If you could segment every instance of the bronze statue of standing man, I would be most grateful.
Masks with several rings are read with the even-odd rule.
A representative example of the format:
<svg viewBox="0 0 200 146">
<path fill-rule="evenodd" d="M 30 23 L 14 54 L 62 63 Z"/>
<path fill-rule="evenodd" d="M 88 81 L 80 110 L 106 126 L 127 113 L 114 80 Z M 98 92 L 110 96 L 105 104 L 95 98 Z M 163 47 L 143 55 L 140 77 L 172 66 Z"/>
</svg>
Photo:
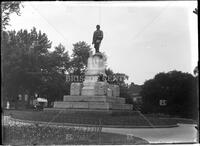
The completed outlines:
<svg viewBox="0 0 200 146">
<path fill-rule="evenodd" d="M 104 31 L 100 30 L 100 25 L 97 25 L 96 28 L 97 29 L 94 33 L 93 35 L 93 39 L 92 44 L 94 44 L 94 47 L 96 51 L 96 53 L 99 52 L 99 48 L 102 40 L 103 38 L 103 32 Z"/>
</svg>

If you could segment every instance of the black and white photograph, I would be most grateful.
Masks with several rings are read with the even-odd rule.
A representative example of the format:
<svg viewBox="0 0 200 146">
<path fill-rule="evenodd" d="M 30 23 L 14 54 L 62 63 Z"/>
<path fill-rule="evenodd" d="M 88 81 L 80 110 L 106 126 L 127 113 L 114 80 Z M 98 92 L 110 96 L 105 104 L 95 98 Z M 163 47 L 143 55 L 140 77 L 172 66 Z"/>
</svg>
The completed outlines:
<svg viewBox="0 0 200 146">
<path fill-rule="evenodd" d="M 2 116 L 1 135 L 1 145 L 123 145 L 199 145 L 199 86 L 198 53 L 198 1 L 190 1 L 5 1 L 1 2 L 1 102 Z"/>
</svg>

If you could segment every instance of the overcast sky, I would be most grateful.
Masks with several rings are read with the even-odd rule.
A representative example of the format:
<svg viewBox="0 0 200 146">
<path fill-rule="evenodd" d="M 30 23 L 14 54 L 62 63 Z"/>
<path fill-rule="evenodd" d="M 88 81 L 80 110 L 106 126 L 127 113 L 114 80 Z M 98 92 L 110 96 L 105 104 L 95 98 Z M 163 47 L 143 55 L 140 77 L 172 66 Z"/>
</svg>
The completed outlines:
<svg viewBox="0 0 200 146">
<path fill-rule="evenodd" d="M 60 43 L 64 45 L 71 55 L 73 46 L 71 45 L 79 41 L 84 41 L 91 45 L 93 32 L 97 24 L 100 24 L 104 34 L 104 38 L 100 50 L 101 51 L 106 53 L 108 57 L 107 65 L 115 72 L 126 73 L 129 77 L 128 83 L 133 82 L 137 84 L 143 84 L 145 80 L 152 79 L 158 72 L 167 72 L 173 70 L 177 70 L 185 72 L 193 73 L 193 70 L 197 63 L 197 15 L 192 12 L 198 6 L 196 1 L 185 2 L 178 1 L 152 2 L 148 2 L 143 2 L 23 2 L 24 8 L 21 9 L 21 16 L 11 15 L 11 26 L 7 27 L 7 30 L 11 30 L 30 29 L 35 27 L 48 35 L 48 37 L 53 43 L 52 48 Z"/>
</svg>

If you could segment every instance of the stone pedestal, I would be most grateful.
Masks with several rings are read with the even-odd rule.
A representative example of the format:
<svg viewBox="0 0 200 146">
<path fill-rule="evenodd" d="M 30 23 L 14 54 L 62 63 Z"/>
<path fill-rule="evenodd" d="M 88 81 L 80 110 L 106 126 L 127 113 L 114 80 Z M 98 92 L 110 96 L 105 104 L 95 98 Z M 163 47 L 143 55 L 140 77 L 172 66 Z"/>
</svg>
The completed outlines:
<svg viewBox="0 0 200 146">
<path fill-rule="evenodd" d="M 81 90 L 83 86 L 83 84 L 81 83 L 72 83 L 70 87 L 70 95 L 74 95 L 75 96 L 81 95 Z"/>
<path fill-rule="evenodd" d="M 99 75 L 101 75 L 105 76 L 106 62 L 105 58 L 101 53 L 97 53 L 93 55 L 92 56 L 92 53 L 88 59 L 87 68 L 87 69 L 85 73 L 85 79 L 83 83 L 72 83 L 71 86 L 70 91 L 70 95 L 65 95 L 63 99 L 63 101 L 58 102 L 54 102 L 54 108 L 61 109 L 79 109 L 98 110 L 132 110 L 132 105 L 126 104 L 125 103 L 125 99 L 119 97 L 120 93 L 120 90 L 118 85 L 111 85 L 106 82 L 108 81 L 99 81 Z"/>
</svg>

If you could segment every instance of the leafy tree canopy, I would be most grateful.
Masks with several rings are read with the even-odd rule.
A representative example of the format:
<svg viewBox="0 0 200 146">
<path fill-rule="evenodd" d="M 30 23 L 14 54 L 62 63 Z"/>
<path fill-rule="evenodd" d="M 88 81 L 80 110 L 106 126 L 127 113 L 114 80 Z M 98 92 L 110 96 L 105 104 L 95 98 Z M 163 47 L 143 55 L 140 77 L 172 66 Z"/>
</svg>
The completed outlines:
<svg viewBox="0 0 200 146">
<path fill-rule="evenodd" d="M 167 114 L 183 116 L 188 117 L 194 116 L 196 111 L 197 90 L 195 77 L 188 73 L 182 73 L 184 72 L 174 70 L 167 73 L 159 73 L 152 79 L 146 81 L 142 87 L 142 91 L 141 92 L 143 99 L 143 111 L 146 112 L 156 112 L 154 113 L 162 112 Z M 162 107 L 159 103 L 160 100 L 167 100 L 167 106 Z"/>
<path fill-rule="evenodd" d="M 77 75 L 83 75 L 85 71 L 87 64 L 87 60 L 89 56 L 89 53 L 91 50 L 90 44 L 89 46 L 86 42 L 82 41 L 79 41 L 81 42 L 78 42 L 72 45 L 74 46 L 74 47 L 72 51 L 73 51 L 72 55 L 70 72 Z"/>
<path fill-rule="evenodd" d="M 2 24 L 2 28 L 5 29 L 7 25 L 9 25 L 10 18 L 10 14 L 15 13 L 18 15 L 20 15 L 20 6 L 22 6 L 20 1 L 4 1 L 6 2 L 2 2 L 1 5 L 1 9 L 2 15 L 1 20 Z"/>
<path fill-rule="evenodd" d="M 4 97 L 8 97 L 16 99 L 17 94 L 27 92 L 32 96 L 36 92 L 41 94 L 47 96 L 55 98 L 60 96 L 61 97 L 66 87 L 65 78 L 65 71 L 68 69 L 69 65 L 70 58 L 67 51 L 65 51 L 65 47 L 61 44 L 55 47 L 55 50 L 52 52 L 48 51 L 51 47 L 51 43 L 48 39 L 46 34 L 36 30 L 34 27 L 29 33 L 27 30 L 21 30 L 17 32 L 15 31 L 2 31 L 2 65 L 3 73 L 2 71 L 3 81 L 3 89 Z"/>
</svg>

